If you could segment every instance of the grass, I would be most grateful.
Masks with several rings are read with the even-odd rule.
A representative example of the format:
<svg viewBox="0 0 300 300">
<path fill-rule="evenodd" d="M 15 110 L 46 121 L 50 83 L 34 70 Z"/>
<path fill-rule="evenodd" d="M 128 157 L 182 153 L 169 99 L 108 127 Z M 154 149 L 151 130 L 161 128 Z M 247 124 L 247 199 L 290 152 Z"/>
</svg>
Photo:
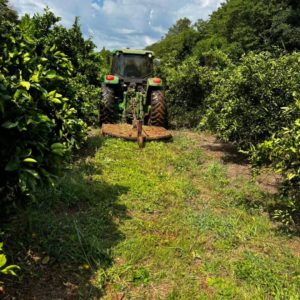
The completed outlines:
<svg viewBox="0 0 300 300">
<path fill-rule="evenodd" d="M 20 242 L 14 249 L 18 250 L 26 277 L 19 283 L 20 287 L 27 281 L 38 282 L 47 269 L 63 266 L 62 280 L 75 282 L 78 287 L 75 292 L 77 297 L 83 299 L 188 299 L 299 299 L 300 289 L 300 259 L 289 246 L 291 236 L 279 234 L 263 208 L 263 204 L 270 196 L 261 191 L 254 183 L 243 177 L 228 178 L 226 167 L 221 161 L 209 157 L 202 151 L 196 138 L 183 133 L 176 133 L 172 143 L 148 143 L 141 152 L 134 143 L 97 137 L 91 138 L 87 153 L 76 162 L 55 188 L 40 190 L 37 197 L 37 202 L 21 213 L 9 231 Z M 30 250 L 32 254 L 23 257 Z M 55 286 L 50 288 L 55 291 Z"/>
</svg>

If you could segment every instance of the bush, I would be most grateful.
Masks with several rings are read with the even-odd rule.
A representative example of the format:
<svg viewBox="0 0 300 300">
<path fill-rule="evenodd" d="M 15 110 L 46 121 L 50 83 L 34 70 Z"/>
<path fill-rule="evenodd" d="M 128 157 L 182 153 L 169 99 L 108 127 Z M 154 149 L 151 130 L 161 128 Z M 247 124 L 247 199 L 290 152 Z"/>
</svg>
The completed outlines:
<svg viewBox="0 0 300 300">
<path fill-rule="evenodd" d="M 217 133 L 223 140 L 237 143 L 241 147 L 247 149 L 252 145 L 256 145 L 261 142 L 269 138 L 283 127 L 289 125 L 293 122 L 293 118 L 288 118 L 283 112 L 282 108 L 295 102 L 296 93 L 300 91 L 300 54 L 296 53 L 289 55 L 284 55 L 278 58 L 274 57 L 269 53 L 264 52 L 259 54 L 251 53 L 243 58 L 238 66 L 220 80 L 211 93 L 205 101 L 206 110 L 200 124 L 200 128 L 205 128 Z"/>
<path fill-rule="evenodd" d="M 66 95 L 71 100 L 72 106 L 76 109 L 78 116 L 82 119 L 89 125 L 96 125 L 99 123 L 100 115 L 99 104 L 101 97 L 101 88 L 91 84 L 86 76 L 79 73 L 74 77 L 69 78 L 66 86 Z"/>
<path fill-rule="evenodd" d="M 200 127 L 213 131 L 223 140 L 236 143 L 249 154 L 251 163 L 255 166 L 271 165 L 277 173 L 281 174 L 283 179 L 282 196 L 289 208 L 289 213 L 284 212 L 284 216 L 290 217 L 290 211 L 299 211 L 300 205 L 300 103 L 300 53 L 285 55 L 274 57 L 269 53 L 265 52 L 258 54 L 251 53 L 243 58 L 238 66 L 229 72 L 223 74 L 222 78 L 205 101 L 204 115 L 201 120 Z M 282 215 L 282 211 L 277 212 Z"/>
<path fill-rule="evenodd" d="M 80 74 L 74 77 L 76 73 L 68 56 L 59 50 L 55 44 L 49 45 L 40 43 L 33 33 L 31 21 L 27 15 L 19 24 L 4 20 L 0 21 L 0 34 L 1 38 L 0 53 L 0 92 L 1 96 L 0 109 L 0 140 L 1 144 L 0 155 L 0 177 L 1 181 L 0 190 L 1 205 L 11 200 L 16 191 L 20 191 L 24 194 L 31 195 L 37 184 L 52 181 L 54 175 L 74 148 L 79 148 L 84 141 L 87 133 L 87 125 L 85 121 L 92 123 L 97 119 L 96 108 L 100 91 L 90 84 L 86 76 Z M 57 20 L 51 17 L 49 22 L 45 22 L 44 16 L 40 17 L 43 22 L 37 22 L 38 15 L 34 20 L 43 28 L 49 30 L 51 22 Z"/>
<path fill-rule="evenodd" d="M 293 120 L 291 124 L 275 133 L 270 139 L 261 143 L 251 151 L 251 160 L 254 165 L 260 166 L 266 164 L 267 161 L 272 165 L 275 170 L 283 176 L 283 193 L 289 201 L 292 201 L 297 208 L 300 209 L 300 100 L 298 100 L 287 108 L 285 108 L 283 114 L 287 120 Z"/>
<path fill-rule="evenodd" d="M 198 58 L 194 57 L 190 57 L 177 66 L 173 58 L 168 58 L 161 68 L 162 75 L 165 79 L 167 83 L 166 96 L 168 107 L 169 121 L 171 126 L 179 128 L 177 127 L 195 128 L 199 123 L 203 110 L 204 101 L 208 96 L 217 82 L 219 81 L 224 69 L 231 65 L 231 62 L 225 54 L 220 51 L 209 51 Z"/>
</svg>

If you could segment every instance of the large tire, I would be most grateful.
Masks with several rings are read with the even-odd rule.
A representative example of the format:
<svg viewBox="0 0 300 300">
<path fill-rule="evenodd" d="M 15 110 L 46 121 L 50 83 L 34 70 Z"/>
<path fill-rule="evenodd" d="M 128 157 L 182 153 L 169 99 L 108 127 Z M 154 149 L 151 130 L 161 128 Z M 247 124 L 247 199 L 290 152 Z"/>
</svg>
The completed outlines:
<svg viewBox="0 0 300 300">
<path fill-rule="evenodd" d="M 157 126 L 164 127 L 166 123 L 166 110 L 164 92 L 160 90 L 153 90 L 151 93 L 151 107 L 149 121 L 149 125 L 153 126 Z"/>
<path fill-rule="evenodd" d="M 116 115 L 115 108 L 115 94 L 114 90 L 110 87 L 106 86 L 102 86 L 102 99 L 100 107 L 100 122 L 101 124 L 105 124 L 114 123 L 115 121 L 115 113 Z"/>
</svg>

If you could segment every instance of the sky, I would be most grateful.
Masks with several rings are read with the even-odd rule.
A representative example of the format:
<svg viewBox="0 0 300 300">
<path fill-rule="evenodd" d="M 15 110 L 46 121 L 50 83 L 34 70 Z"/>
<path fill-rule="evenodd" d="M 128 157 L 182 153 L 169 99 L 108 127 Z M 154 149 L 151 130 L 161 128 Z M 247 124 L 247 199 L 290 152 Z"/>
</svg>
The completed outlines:
<svg viewBox="0 0 300 300">
<path fill-rule="evenodd" d="M 207 19 L 212 12 L 218 8 L 222 0 L 127 0 L 10 0 L 11 6 L 17 10 L 21 16 L 27 13 L 31 15 L 35 13 L 40 12 L 47 6 L 57 15 L 62 17 L 62 24 L 68 27 L 72 25 L 76 16 L 79 16 L 82 30 L 86 38 L 90 36 L 99 49 L 103 47 L 109 49 L 129 47 L 141 49 L 159 40 L 178 19 L 183 17 L 187 17 L 193 21 L 200 19 Z"/>
</svg>

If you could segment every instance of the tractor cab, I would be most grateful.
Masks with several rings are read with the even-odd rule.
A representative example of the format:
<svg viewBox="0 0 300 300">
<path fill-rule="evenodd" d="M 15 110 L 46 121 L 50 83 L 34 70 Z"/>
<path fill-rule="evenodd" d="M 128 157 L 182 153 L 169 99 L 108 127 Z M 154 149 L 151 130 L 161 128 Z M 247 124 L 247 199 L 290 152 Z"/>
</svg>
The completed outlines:
<svg viewBox="0 0 300 300">
<path fill-rule="evenodd" d="M 124 49 L 113 51 L 113 55 L 111 73 L 117 75 L 125 82 L 135 82 L 133 81 L 142 82 L 146 82 L 148 78 L 152 75 L 153 71 L 154 53 L 151 51 L 136 50 Z"/>
</svg>

